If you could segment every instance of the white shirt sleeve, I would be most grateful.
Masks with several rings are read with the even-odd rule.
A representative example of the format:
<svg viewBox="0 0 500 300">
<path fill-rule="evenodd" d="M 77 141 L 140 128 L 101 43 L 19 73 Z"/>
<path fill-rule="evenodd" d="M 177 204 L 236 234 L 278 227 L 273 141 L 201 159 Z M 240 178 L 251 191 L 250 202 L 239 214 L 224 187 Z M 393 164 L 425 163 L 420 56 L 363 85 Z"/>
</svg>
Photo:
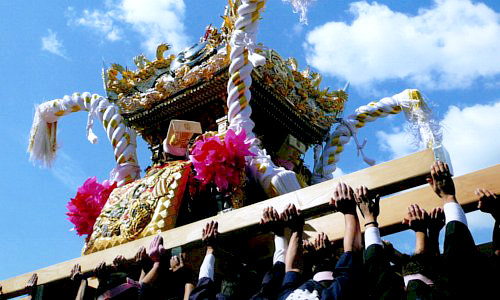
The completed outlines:
<svg viewBox="0 0 500 300">
<path fill-rule="evenodd" d="M 369 246 L 374 244 L 378 244 L 382 246 L 383 246 L 383 243 L 380 236 L 380 232 L 378 227 L 369 227 L 365 229 L 365 234 L 364 232 L 365 238 L 365 249 L 368 249 Z"/>
<path fill-rule="evenodd" d="M 450 202 L 445 204 L 444 205 L 443 207 L 444 211 L 446 224 L 447 224 L 452 221 L 457 221 L 461 222 L 467 226 L 467 220 L 464 212 L 462 208 L 458 203 L 454 202 Z"/>
<path fill-rule="evenodd" d="M 214 274 L 215 256 L 212 254 L 207 254 L 204 259 L 199 272 L 199 279 L 206 277 L 211 278 L 209 279 L 214 280 Z"/>
<path fill-rule="evenodd" d="M 280 262 L 285 263 L 285 255 L 287 247 L 287 241 L 285 237 L 283 236 L 279 236 L 275 235 L 274 239 L 275 249 L 273 257 L 273 264 L 274 264 L 279 261 Z"/>
</svg>

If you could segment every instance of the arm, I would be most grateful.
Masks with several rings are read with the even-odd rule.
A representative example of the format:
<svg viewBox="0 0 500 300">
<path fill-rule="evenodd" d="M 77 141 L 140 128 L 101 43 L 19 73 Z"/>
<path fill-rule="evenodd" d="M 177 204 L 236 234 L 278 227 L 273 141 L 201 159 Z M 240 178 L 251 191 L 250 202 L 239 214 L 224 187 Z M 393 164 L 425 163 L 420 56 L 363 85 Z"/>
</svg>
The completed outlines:
<svg viewBox="0 0 500 300">
<path fill-rule="evenodd" d="M 139 267 L 140 269 L 140 273 L 139 282 L 141 282 L 144 278 L 147 270 L 149 273 L 149 270 L 152 269 L 152 262 L 147 254 L 146 248 L 143 246 L 141 246 L 136 254 L 134 259 L 136 263 Z"/>
<path fill-rule="evenodd" d="M 190 283 L 186 283 L 185 285 L 184 292 L 183 300 L 189 300 L 191 293 L 194 289 L 195 288 L 194 284 Z"/>
<path fill-rule="evenodd" d="M 26 292 L 29 295 L 25 298 L 29 300 L 35 299 L 37 291 L 37 283 L 38 277 L 36 273 L 34 273 L 28 282 L 25 288 Z"/>
<path fill-rule="evenodd" d="M 345 231 L 343 243 L 344 243 L 344 252 L 358 251 L 362 249 L 361 232 L 359 222 L 356 211 L 356 203 L 353 189 L 344 183 L 339 183 L 333 193 L 333 197 L 330 204 L 336 207 L 338 211 L 344 214 L 345 226 Z"/>
<path fill-rule="evenodd" d="M 171 257 L 170 262 L 170 272 L 175 273 L 174 276 L 179 278 L 178 282 L 181 284 L 184 284 L 184 290 L 183 299 L 187 300 L 190 296 L 191 292 L 194 288 L 194 284 L 191 281 L 191 276 L 189 276 L 189 270 L 186 270 L 184 262 L 186 255 L 185 253 L 180 253 L 179 255 L 175 255 Z"/>
<path fill-rule="evenodd" d="M 427 235 L 426 216 L 427 214 L 425 210 L 421 208 L 416 204 L 413 204 L 408 207 L 408 212 L 407 216 L 403 220 L 403 224 L 409 225 L 409 228 L 415 232 L 416 240 L 415 249 L 414 254 L 421 254 L 426 252 L 426 241 Z"/>
<path fill-rule="evenodd" d="M 74 283 L 80 282 L 76 297 L 75 299 L 78 300 L 83 300 L 84 298 L 84 294 L 87 287 L 87 280 L 82 278 L 81 267 L 79 264 L 75 264 L 75 265 L 71 271 L 71 275 L 70 278 Z"/>
<path fill-rule="evenodd" d="M 426 179 L 434 191 L 442 201 L 445 215 L 445 220 L 446 224 L 452 221 L 459 221 L 467 226 L 467 221 L 464 212 L 456 198 L 455 187 L 447 164 L 437 160 L 431 167 L 431 176 Z"/>
<path fill-rule="evenodd" d="M 274 236 L 275 251 L 273 257 L 273 264 L 280 262 L 285 263 L 285 255 L 288 243 L 287 239 L 285 238 L 284 231 L 284 222 L 277 211 L 272 207 L 267 207 L 263 210 L 263 214 L 260 221 L 260 224 L 264 231 L 273 232 Z"/>
<path fill-rule="evenodd" d="M 365 186 L 356 189 L 355 197 L 359 209 L 365 221 L 365 255 L 366 281 L 368 285 L 368 290 L 369 296 L 374 299 L 400 299 L 405 298 L 401 286 L 404 284 L 401 278 L 392 272 L 388 258 L 383 247 L 383 243 L 380 236 L 377 220 L 380 210 L 379 202 L 380 200 L 379 196 L 372 193 Z"/>
<path fill-rule="evenodd" d="M 443 257 L 443 271 L 449 279 L 451 298 L 462 298 L 460 299 L 473 298 L 482 299 L 488 297 L 482 294 L 488 289 L 484 289 L 484 267 L 481 262 L 479 253 L 471 234 L 467 226 L 467 220 L 464 212 L 457 200 L 455 194 L 455 187 L 447 164 L 437 160 L 432 166 L 430 176 L 427 180 L 434 191 L 442 201 L 445 218 L 445 233 Z"/>
<path fill-rule="evenodd" d="M 295 205 L 289 204 L 283 213 L 283 219 L 290 229 L 291 233 L 289 244 L 286 252 L 285 261 L 285 268 L 286 272 L 295 272 L 300 273 L 302 270 L 303 257 L 302 244 L 302 236 L 303 230 L 304 220 L 301 214 L 301 211 L 296 209 Z"/>
<path fill-rule="evenodd" d="M 380 211 L 379 204 L 380 199 L 378 195 L 374 195 L 364 186 L 360 186 L 362 187 L 356 188 L 355 196 L 356 202 L 361 213 L 365 221 L 365 247 L 367 250 L 369 246 L 376 244 L 382 246 L 383 243 L 380 237 L 380 232 L 379 232 L 377 219 Z"/>
<path fill-rule="evenodd" d="M 500 258 L 500 201 L 498 198 L 498 196 L 488 190 L 479 188 L 474 192 L 479 198 L 478 205 L 478 209 L 485 213 L 490 213 L 493 217 L 495 219 L 495 223 L 493 231 L 492 242 L 493 240 L 494 254 Z"/>
<path fill-rule="evenodd" d="M 214 286 L 214 273 L 215 259 L 214 254 L 216 247 L 217 243 L 218 229 L 218 223 L 213 221 L 206 223 L 206 227 L 202 229 L 202 240 L 207 248 L 205 257 L 200 267 L 198 281 L 197 286 L 192 290 L 190 294 L 189 299 L 211 299 L 216 297 L 216 290 Z"/>
<path fill-rule="evenodd" d="M 161 260 L 165 253 L 166 252 L 163 246 L 163 239 L 160 235 L 156 235 L 153 239 L 150 244 L 148 250 L 150 259 L 154 263 L 151 269 L 140 281 L 140 283 L 151 284 L 155 281 L 159 273 Z"/>
<path fill-rule="evenodd" d="M 204 278 L 204 277 L 209 278 L 213 281 L 215 272 L 214 268 L 215 264 L 215 259 L 214 255 L 216 246 L 216 242 L 218 234 L 218 223 L 213 221 L 207 223 L 205 228 L 202 231 L 202 241 L 207 245 L 205 258 L 200 268 L 199 279 Z"/>
<path fill-rule="evenodd" d="M 426 178 L 434 191 L 442 201 L 445 218 L 446 230 L 444 249 L 444 255 L 450 257 L 457 263 L 465 257 L 470 257 L 476 254 L 477 250 L 473 239 L 468 229 L 465 214 L 459 203 L 457 202 L 455 194 L 455 187 L 447 164 L 437 160 L 431 167 L 431 171 L 430 178 Z"/>
</svg>

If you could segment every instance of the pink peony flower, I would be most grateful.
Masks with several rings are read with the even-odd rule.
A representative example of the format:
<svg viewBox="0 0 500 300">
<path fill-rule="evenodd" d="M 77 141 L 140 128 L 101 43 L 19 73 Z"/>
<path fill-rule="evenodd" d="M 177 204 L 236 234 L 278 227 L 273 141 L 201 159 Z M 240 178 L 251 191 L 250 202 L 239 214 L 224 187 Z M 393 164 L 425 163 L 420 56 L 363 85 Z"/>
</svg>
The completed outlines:
<svg viewBox="0 0 500 300">
<path fill-rule="evenodd" d="M 102 184 L 98 183 L 96 177 L 93 177 L 86 180 L 82 186 L 78 189 L 77 194 L 67 205 L 68 213 L 67 211 L 68 220 L 75 225 L 74 229 L 76 230 L 78 235 L 91 234 L 93 230 L 93 226 L 113 189 L 117 187 L 117 183 L 111 184 L 106 179 Z"/>
<path fill-rule="evenodd" d="M 222 142 L 219 137 L 206 137 L 196 142 L 190 157 L 197 174 L 195 178 L 199 179 L 203 184 L 215 183 L 220 190 L 227 190 L 230 185 L 236 185 L 240 183 L 240 174 L 245 166 L 245 156 L 253 156 L 254 154 L 249 151 L 250 143 L 245 143 L 246 135 L 244 130 L 239 134 L 235 134 L 233 130 L 229 129 L 226 133 L 224 140 Z"/>
</svg>

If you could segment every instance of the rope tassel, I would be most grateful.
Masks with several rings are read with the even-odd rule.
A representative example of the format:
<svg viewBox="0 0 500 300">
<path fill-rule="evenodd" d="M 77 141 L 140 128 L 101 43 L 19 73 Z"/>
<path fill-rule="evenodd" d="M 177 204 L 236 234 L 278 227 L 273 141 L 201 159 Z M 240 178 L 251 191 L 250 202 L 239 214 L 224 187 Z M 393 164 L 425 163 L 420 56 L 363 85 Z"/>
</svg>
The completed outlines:
<svg viewBox="0 0 500 300">
<path fill-rule="evenodd" d="M 440 145 L 441 141 L 441 130 L 438 121 L 433 118 L 431 111 L 418 90 L 408 89 L 391 97 L 384 98 L 377 102 L 370 103 L 355 110 L 355 113 L 342 120 L 335 130 L 331 133 L 323 150 L 323 154 L 321 158 L 322 163 L 322 167 L 315 170 L 315 183 L 327 180 L 333 178 L 332 174 L 336 168 L 336 164 L 339 160 L 339 155 L 343 150 L 345 145 L 352 137 L 356 144 L 358 155 L 369 165 L 375 164 L 374 160 L 369 158 L 365 155 L 363 150 L 367 142 L 366 138 L 361 144 L 357 136 L 357 131 L 361 128 L 365 126 L 366 122 L 372 122 L 380 118 L 393 114 L 397 114 L 404 110 L 407 119 L 411 125 L 412 131 L 417 143 L 422 142 L 426 147 L 431 148 Z"/>
</svg>

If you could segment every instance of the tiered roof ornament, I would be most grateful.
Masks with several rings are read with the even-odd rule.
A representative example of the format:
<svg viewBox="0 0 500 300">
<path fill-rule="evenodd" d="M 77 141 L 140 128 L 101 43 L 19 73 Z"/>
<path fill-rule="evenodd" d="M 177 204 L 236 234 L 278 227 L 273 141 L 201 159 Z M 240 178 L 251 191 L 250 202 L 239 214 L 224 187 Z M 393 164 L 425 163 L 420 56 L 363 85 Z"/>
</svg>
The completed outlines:
<svg viewBox="0 0 500 300">
<path fill-rule="evenodd" d="M 114 64 L 102 73 L 107 97 L 82 93 L 50 101 L 37 106 L 29 143 L 30 159 L 50 166 L 55 156 L 57 119 L 64 115 L 83 110 L 89 113 L 87 132 L 90 141 L 95 143 L 97 139 L 92 130 L 94 117 L 102 123 L 114 149 L 117 165 L 110 179 L 118 184 L 103 207 L 98 208 L 100 214 L 88 236 L 84 253 L 89 253 L 162 231 L 205 216 L 212 211 L 201 204 L 199 200 L 218 203 L 218 211 L 229 206 L 237 208 L 250 203 L 249 199 L 262 199 L 287 193 L 331 178 L 344 144 L 354 137 L 359 152 L 368 164 L 374 164 L 362 152 L 363 144 L 356 139 L 358 129 L 380 117 L 405 111 L 428 147 L 440 144 L 439 132 L 418 90 L 408 90 L 361 107 L 346 118 L 341 118 L 347 96 L 346 90 L 332 90 L 320 87 L 321 75 L 307 68 L 301 72 L 295 59 L 284 59 L 275 51 L 257 43 L 258 23 L 266 1 L 252 0 L 229 1 L 220 29 L 209 25 L 198 43 L 176 55 L 164 55 L 170 49 L 168 44 L 159 44 L 155 59 L 149 61 L 143 54 L 133 59 L 137 69 L 133 70 Z M 136 156 L 136 133 L 148 142 L 153 153 L 153 162 L 145 177 L 141 179 Z M 314 168 L 311 173 L 304 165 L 303 156 L 309 147 L 314 147 Z M 71 217 L 78 213 L 78 207 L 72 205 Z M 75 198 L 82 205 L 83 192 Z M 255 187 L 261 187 L 262 195 L 255 194 Z"/>
</svg>

